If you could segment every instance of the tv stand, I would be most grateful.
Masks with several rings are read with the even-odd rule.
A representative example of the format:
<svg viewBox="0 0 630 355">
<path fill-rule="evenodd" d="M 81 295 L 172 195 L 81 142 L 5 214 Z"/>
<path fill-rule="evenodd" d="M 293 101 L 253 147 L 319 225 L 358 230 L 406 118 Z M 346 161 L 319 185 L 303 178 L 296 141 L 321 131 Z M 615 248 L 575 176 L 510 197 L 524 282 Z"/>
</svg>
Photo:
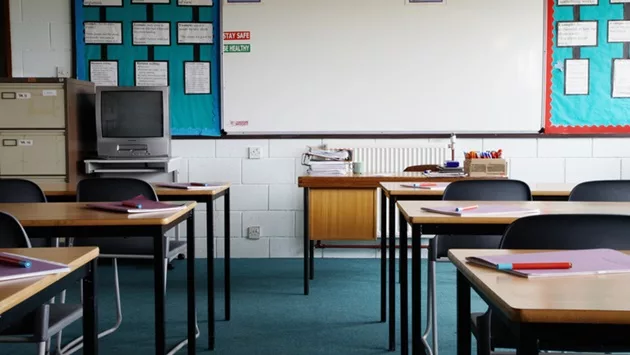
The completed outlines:
<svg viewBox="0 0 630 355">
<path fill-rule="evenodd" d="M 155 173 L 168 173 L 173 175 L 173 182 L 178 182 L 177 177 L 181 163 L 181 157 L 171 157 L 169 158 L 127 158 L 123 159 L 119 158 L 111 159 L 90 159 L 84 160 L 86 174 L 132 174 Z"/>
</svg>

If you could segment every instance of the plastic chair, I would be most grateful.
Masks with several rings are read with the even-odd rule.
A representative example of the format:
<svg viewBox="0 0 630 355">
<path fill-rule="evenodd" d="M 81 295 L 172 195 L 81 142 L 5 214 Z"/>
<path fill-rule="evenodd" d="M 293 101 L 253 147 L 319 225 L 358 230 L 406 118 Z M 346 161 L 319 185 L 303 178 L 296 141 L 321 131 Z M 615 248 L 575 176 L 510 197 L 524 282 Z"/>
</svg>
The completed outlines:
<svg viewBox="0 0 630 355">
<path fill-rule="evenodd" d="M 499 247 L 503 249 L 538 249 L 561 250 L 603 248 L 618 249 L 630 249 L 630 239 L 627 234 L 630 229 L 630 216 L 597 214 L 565 214 L 563 215 L 537 215 L 520 218 L 512 223 L 505 232 Z M 472 331 L 477 339 L 478 354 L 488 355 L 493 348 L 516 348 L 517 340 L 501 321 L 492 316 L 491 310 L 484 313 L 477 313 L 472 315 Z M 600 344 L 589 343 L 594 339 L 575 337 L 569 339 L 540 339 L 540 350 L 563 350 L 585 352 L 600 352 L 605 351 Z M 620 351 L 628 351 L 629 347 Z"/>
<path fill-rule="evenodd" d="M 630 180 L 600 180 L 598 181 L 591 181 L 580 183 L 573 188 L 569 196 L 569 201 L 599 201 L 622 202 L 626 202 L 630 201 Z"/>
<path fill-rule="evenodd" d="M 81 237 L 73 239 L 72 246 L 98 246 L 100 250 L 99 258 L 111 258 L 113 262 L 115 284 L 117 320 L 114 326 L 100 333 L 97 337 L 101 338 L 112 333 L 118 329 L 122 322 L 122 313 L 117 258 L 138 259 L 153 259 L 153 239 L 148 237 L 110 238 L 88 237 Z M 79 181 L 76 191 L 77 202 L 96 202 L 119 201 L 130 199 L 140 195 L 157 202 L 158 197 L 151 185 L 143 180 L 132 178 L 92 178 Z M 165 245 L 166 264 L 186 250 L 186 243 L 181 241 L 168 241 Z M 72 348 L 72 353 L 82 347 L 82 336 L 67 344 L 63 351 Z"/>
<path fill-rule="evenodd" d="M 0 179 L 0 203 L 43 203 L 47 202 L 45 194 L 37 184 L 29 180 L 9 178 L 11 179 Z M 46 239 L 37 238 L 31 241 L 32 247 L 43 247 L 47 246 Z M 55 240 L 55 244 L 57 244 L 57 240 Z"/>
<path fill-rule="evenodd" d="M 43 355 L 48 352 L 48 345 L 52 336 L 61 332 L 63 328 L 82 318 L 83 312 L 82 304 L 44 304 L 35 311 L 18 321 L 0 334 L 0 342 L 11 343 L 38 343 L 38 354 Z M 31 248 L 31 243 L 26 233 L 17 219 L 8 213 L 0 212 L 0 231 L 2 231 L 0 239 L 0 248 Z"/>
<path fill-rule="evenodd" d="M 436 277 L 435 273 L 437 259 L 447 257 L 449 249 L 455 248 L 472 249 L 489 249 L 498 248 L 502 235 L 437 235 L 429 241 L 428 287 L 427 307 L 429 311 L 427 317 L 427 328 L 423 336 L 425 341 L 432 329 L 433 354 L 437 355 L 438 336 L 436 294 Z M 519 180 L 507 179 L 502 180 L 496 179 L 486 180 L 461 180 L 450 183 L 446 188 L 443 194 L 443 200 L 478 201 L 532 201 L 531 188 L 525 183 Z"/>
</svg>

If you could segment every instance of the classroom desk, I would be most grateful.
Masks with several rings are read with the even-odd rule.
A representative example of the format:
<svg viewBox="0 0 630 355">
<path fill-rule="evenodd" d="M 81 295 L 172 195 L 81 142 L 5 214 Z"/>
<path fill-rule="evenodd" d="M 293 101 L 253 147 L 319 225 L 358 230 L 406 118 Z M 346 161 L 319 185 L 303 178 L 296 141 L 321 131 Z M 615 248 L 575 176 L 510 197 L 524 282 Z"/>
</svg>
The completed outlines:
<svg viewBox="0 0 630 355">
<path fill-rule="evenodd" d="M 224 237 L 224 314 L 225 320 L 230 320 L 231 316 L 231 277 L 230 273 L 231 269 L 230 222 L 230 184 L 211 190 L 190 190 L 162 187 L 154 183 L 153 186 L 160 201 L 173 201 L 192 200 L 198 203 L 205 203 L 207 207 L 206 220 L 207 237 L 206 241 L 207 247 L 207 256 L 214 255 L 214 213 L 213 202 L 220 197 L 224 197 L 224 235 L 229 237 Z M 76 200 L 76 186 L 71 184 L 51 183 L 43 183 L 38 185 L 42 188 L 49 202 L 60 201 L 72 202 Z M 214 259 L 208 256 L 207 269 L 207 273 L 214 275 Z M 214 298 L 209 299 L 208 307 L 214 310 Z M 214 323 L 209 321 L 209 327 L 214 328 Z M 214 283 L 208 287 L 214 291 Z M 214 329 L 210 331 L 214 334 Z M 210 348 L 214 348 L 213 344 Z"/>
<path fill-rule="evenodd" d="M 187 255 L 194 255 L 194 209 L 197 202 L 187 202 L 184 209 L 173 212 L 142 214 L 127 214 L 104 211 L 88 208 L 86 203 L 0 203 L 0 210 L 10 214 L 17 218 L 30 236 L 48 238 L 72 237 L 80 239 L 82 235 L 93 237 L 148 237 L 153 239 L 154 256 L 155 334 L 155 354 L 166 355 L 165 298 L 166 289 L 165 280 L 165 233 L 185 220 L 187 228 Z M 195 269 L 194 258 L 188 257 L 187 262 L 187 330 L 188 354 L 194 354 L 196 345 Z M 214 322 L 214 309 L 208 308 L 209 323 Z M 209 344 L 213 344 L 214 334 L 209 332 Z M 212 284 L 213 274 L 208 274 L 208 285 Z M 213 298 L 213 289 L 208 289 L 208 297 Z"/>
<path fill-rule="evenodd" d="M 472 250 L 461 249 L 449 251 L 449 258 L 457 269 L 457 355 L 471 355 L 470 288 L 474 289 L 488 305 L 495 315 L 515 334 L 518 340 L 517 355 L 538 355 L 537 339 L 542 338 L 552 340 L 560 335 L 569 336 L 573 339 L 597 339 L 604 345 L 613 341 L 616 346 L 624 343 L 630 330 L 630 288 L 624 285 L 630 284 L 630 274 L 620 274 L 600 276 L 591 275 L 560 278 L 527 279 L 511 275 L 487 268 L 468 264 L 465 260 L 466 256 L 497 255 L 536 252 L 538 250 Z M 629 344 L 626 340 L 624 346 Z"/>
<path fill-rule="evenodd" d="M 9 327 L 14 321 L 22 318 L 42 305 L 47 303 L 61 291 L 70 287 L 75 284 L 77 280 L 82 280 L 83 312 L 83 329 L 84 353 L 98 355 L 97 320 L 96 287 L 97 259 L 99 252 L 97 247 L 77 247 L 75 248 L 24 248 L 0 249 L 0 252 L 7 252 L 61 263 L 69 265 L 71 272 L 55 274 L 36 278 L 28 278 L 6 282 L 0 282 L 0 332 Z"/>
<path fill-rule="evenodd" d="M 304 217 L 304 294 L 309 295 L 309 278 L 314 279 L 314 240 L 376 240 L 377 192 L 380 183 L 389 181 L 398 182 L 434 181 L 445 182 L 477 178 L 447 177 L 427 177 L 421 172 L 402 172 L 394 174 L 380 174 L 376 173 L 356 174 L 351 174 L 343 176 L 318 176 L 304 175 L 298 177 L 298 186 L 303 188 L 304 199 L 303 203 Z M 386 320 L 385 310 L 381 308 L 381 322 Z M 381 201 L 381 209 L 385 202 Z M 496 179 L 504 179 L 503 176 Z"/>
<path fill-rule="evenodd" d="M 536 208 L 540 210 L 540 214 L 615 214 L 630 215 L 630 203 L 620 202 L 579 202 L 557 201 L 528 201 L 524 202 L 490 201 L 398 201 L 397 205 L 400 215 L 399 223 L 400 245 L 401 250 L 405 250 L 407 246 L 407 224 L 411 225 L 412 233 L 412 266 L 411 270 L 412 316 L 412 348 L 413 354 L 423 354 L 421 327 L 420 321 L 421 313 L 420 293 L 421 283 L 421 241 L 422 233 L 433 235 L 438 234 L 483 235 L 502 235 L 509 224 L 526 215 L 520 214 L 511 214 L 472 216 L 461 217 L 432 213 L 421 210 L 421 207 L 443 207 L 448 206 L 454 208 L 463 204 L 487 204 L 507 205 L 528 208 Z M 401 354 L 408 354 L 408 320 L 407 313 L 408 305 L 407 292 L 408 288 L 407 273 L 407 253 L 400 253 L 399 261 L 400 275 L 400 300 Z M 395 280 L 391 277 L 388 283 L 390 297 L 395 298 Z"/>
</svg>

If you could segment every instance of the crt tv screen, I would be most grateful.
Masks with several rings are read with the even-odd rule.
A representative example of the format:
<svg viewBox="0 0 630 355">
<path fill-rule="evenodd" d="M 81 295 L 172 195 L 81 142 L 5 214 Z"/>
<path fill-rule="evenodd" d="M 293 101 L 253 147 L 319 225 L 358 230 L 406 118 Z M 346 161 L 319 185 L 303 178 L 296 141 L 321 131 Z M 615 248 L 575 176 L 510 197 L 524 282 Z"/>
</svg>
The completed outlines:
<svg viewBox="0 0 630 355">
<path fill-rule="evenodd" d="M 101 126 L 103 138 L 145 138 L 162 137 L 164 133 L 164 126 L 162 93 L 155 91 L 103 91 L 101 94 Z"/>
</svg>

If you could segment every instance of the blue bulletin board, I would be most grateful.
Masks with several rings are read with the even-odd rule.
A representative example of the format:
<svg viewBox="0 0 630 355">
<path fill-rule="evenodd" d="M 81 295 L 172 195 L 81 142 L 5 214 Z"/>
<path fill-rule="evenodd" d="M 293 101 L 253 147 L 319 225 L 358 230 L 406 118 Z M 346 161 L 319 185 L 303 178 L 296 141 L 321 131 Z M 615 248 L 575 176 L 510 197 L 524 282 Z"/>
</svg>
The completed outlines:
<svg viewBox="0 0 630 355">
<path fill-rule="evenodd" d="M 139 85 L 170 85 L 171 132 L 173 136 L 220 136 L 221 129 L 220 108 L 220 1 L 214 0 L 74 0 L 75 66 L 77 79 L 94 81 L 98 85 L 134 86 Z"/>
<path fill-rule="evenodd" d="M 546 101 L 545 120 L 545 132 L 564 134 L 597 133 L 630 133 L 630 0 L 549 0 L 548 4 Z"/>
</svg>

